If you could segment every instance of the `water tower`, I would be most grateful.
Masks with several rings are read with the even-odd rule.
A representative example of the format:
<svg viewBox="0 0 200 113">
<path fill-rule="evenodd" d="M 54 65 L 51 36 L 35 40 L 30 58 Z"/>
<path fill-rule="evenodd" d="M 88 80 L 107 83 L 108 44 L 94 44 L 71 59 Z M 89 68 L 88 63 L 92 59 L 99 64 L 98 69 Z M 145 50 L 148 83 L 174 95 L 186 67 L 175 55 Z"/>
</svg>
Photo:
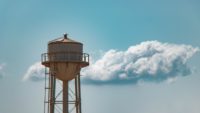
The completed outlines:
<svg viewBox="0 0 200 113">
<path fill-rule="evenodd" d="M 69 39 L 66 33 L 64 36 L 48 42 L 48 52 L 42 54 L 42 63 L 45 67 L 45 96 L 44 113 L 71 113 L 69 112 L 81 113 L 81 96 L 80 77 L 80 69 L 89 65 L 89 55 L 85 53 L 83 53 L 83 44 L 79 42 Z M 58 84 L 60 81 L 60 88 L 58 88 Z M 70 88 L 69 85 L 73 85 L 73 88 Z M 73 97 L 71 96 L 74 95 L 74 98 L 70 99 L 69 97 Z M 74 106 L 73 108 L 71 107 L 71 111 L 69 106 Z"/>
</svg>

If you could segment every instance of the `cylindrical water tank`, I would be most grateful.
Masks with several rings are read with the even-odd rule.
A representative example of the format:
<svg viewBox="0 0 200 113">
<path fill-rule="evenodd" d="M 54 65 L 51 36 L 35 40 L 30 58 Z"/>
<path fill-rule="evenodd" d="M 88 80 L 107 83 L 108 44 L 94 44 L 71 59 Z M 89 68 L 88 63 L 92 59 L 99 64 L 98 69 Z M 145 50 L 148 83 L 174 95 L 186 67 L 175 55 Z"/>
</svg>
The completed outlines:
<svg viewBox="0 0 200 113">
<path fill-rule="evenodd" d="M 48 51 L 50 60 L 57 61 L 72 61 L 76 62 L 81 60 L 82 56 L 81 58 L 83 51 L 83 44 L 79 42 L 72 40 L 67 37 L 67 34 L 64 34 L 64 37 L 59 38 L 49 42 L 48 45 Z"/>
<path fill-rule="evenodd" d="M 67 34 L 64 34 L 64 37 L 59 38 L 51 41 L 48 43 L 48 64 L 51 71 L 53 71 L 53 72 L 57 78 L 61 80 L 66 81 L 70 80 L 76 77 L 80 71 L 81 67 L 85 67 L 80 65 L 87 63 L 83 61 L 83 44 L 79 42 L 72 40 L 67 37 Z M 89 63 L 85 65 L 87 65 L 90 63 L 88 62 Z"/>
<path fill-rule="evenodd" d="M 65 36 L 51 41 L 48 43 L 48 53 L 52 53 L 63 52 L 67 52 L 82 53 L 83 51 L 83 44 L 79 42 L 69 39 L 66 34 L 63 35 Z"/>
</svg>

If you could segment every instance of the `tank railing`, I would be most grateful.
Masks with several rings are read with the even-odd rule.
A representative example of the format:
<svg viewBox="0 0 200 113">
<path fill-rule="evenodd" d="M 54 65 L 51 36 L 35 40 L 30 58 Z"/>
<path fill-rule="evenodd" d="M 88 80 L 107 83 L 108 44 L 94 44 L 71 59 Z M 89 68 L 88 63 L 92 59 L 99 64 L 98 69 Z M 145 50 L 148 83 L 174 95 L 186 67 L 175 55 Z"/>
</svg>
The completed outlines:
<svg viewBox="0 0 200 113">
<path fill-rule="evenodd" d="M 63 62 L 61 61 L 66 62 L 84 62 L 89 63 L 89 54 L 85 53 L 81 53 L 65 52 L 62 52 L 58 53 L 43 53 L 41 57 L 41 61 L 44 62 Z"/>
</svg>

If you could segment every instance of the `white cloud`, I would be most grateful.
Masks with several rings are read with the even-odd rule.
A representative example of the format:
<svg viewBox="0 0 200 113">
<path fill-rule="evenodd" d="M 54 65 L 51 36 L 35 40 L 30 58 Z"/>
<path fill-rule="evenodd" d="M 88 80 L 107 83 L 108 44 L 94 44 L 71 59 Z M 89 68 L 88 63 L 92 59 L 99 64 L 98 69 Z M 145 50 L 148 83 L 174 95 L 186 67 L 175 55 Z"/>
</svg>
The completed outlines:
<svg viewBox="0 0 200 113">
<path fill-rule="evenodd" d="M 24 81 L 28 80 L 35 81 L 43 80 L 45 76 L 45 67 L 43 65 L 42 66 L 40 62 L 38 62 L 34 64 L 29 67 L 23 78 L 23 82 Z"/>
<path fill-rule="evenodd" d="M 189 45 L 182 45 L 166 43 L 162 43 L 158 41 L 147 41 L 130 47 L 125 51 L 120 51 L 112 49 L 106 52 L 102 55 L 100 59 L 99 59 L 94 62 L 90 62 L 90 66 L 83 69 L 81 73 L 83 75 L 83 82 L 86 83 L 102 84 L 106 83 L 111 84 L 116 83 L 120 83 L 124 84 L 129 83 L 136 83 L 144 81 L 151 81 L 158 82 L 165 81 L 169 83 L 174 82 L 178 76 L 185 76 L 191 74 L 191 69 L 187 65 L 188 59 L 192 57 L 195 53 L 199 51 L 199 48 L 195 48 Z M 36 81 L 44 79 L 44 66 L 42 66 L 40 62 L 38 62 L 29 67 L 23 79 L 24 80 L 28 80 Z"/>
<path fill-rule="evenodd" d="M 151 81 L 160 82 L 165 80 L 170 81 L 174 80 L 178 76 L 182 76 L 189 75 L 191 71 L 187 64 L 188 59 L 192 57 L 199 49 L 193 47 L 189 45 L 182 45 L 166 43 L 162 43 L 157 41 L 146 41 L 134 46 L 129 47 L 126 51 L 118 51 L 113 49 L 106 52 L 100 59 L 93 63 L 87 68 L 83 69 L 82 74 L 84 77 L 85 82 L 92 83 L 136 83 L 139 81 Z"/>
<path fill-rule="evenodd" d="M 5 76 L 4 69 L 6 64 L 4 63 L 2 64 L 0 64 L 0 78 L 3 78 L 4 74 Z"/>
</svg>

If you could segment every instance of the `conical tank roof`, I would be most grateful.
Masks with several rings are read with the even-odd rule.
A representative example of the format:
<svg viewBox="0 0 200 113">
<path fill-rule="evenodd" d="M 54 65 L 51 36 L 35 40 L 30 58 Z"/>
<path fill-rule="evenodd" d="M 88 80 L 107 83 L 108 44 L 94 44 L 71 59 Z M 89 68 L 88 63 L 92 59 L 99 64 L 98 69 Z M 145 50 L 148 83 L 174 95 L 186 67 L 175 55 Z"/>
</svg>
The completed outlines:
<svg viewBox="0 0 200 113">
<path fill-rule="evenodd" d="M 70 43 L 81 44 L 81 45 L 83 44 L 79 42 L 71 39 L 69 38 L 68 38 L 67 34 L 64 34 L 63 37 L 60 37 L 51 41 L 50 40 L 48 44 L 61 43 Z"/>
</svg>

